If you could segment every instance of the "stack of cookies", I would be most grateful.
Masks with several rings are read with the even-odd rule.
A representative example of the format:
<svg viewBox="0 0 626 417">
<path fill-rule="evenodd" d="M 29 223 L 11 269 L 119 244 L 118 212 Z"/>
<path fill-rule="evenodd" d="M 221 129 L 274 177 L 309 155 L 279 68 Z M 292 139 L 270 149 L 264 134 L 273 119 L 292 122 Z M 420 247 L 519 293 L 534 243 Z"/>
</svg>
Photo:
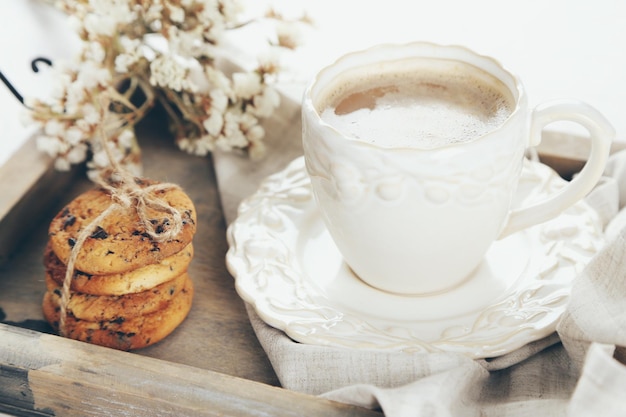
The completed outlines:
<svg viewBox="0 0 626 417">
<path fill-rule="evenodd" d="M 86 342 L 122 350 L 138 349 L 158 342 L 172 332 L 186 317 L 192 305 L 193 287 L 187 272 L 193 255 L 192 239 L 196 229 L 196 216 L 194 204 L 178 186 L 155 190 L 156 197 L 178 211 L 182 217 L 182 230 L 173 238 L 162 241 L 152 238 L 143 225 L 135 208 L 114 204 L 110 193 L 101 188 L 87 191 L 69 203 L 52 221 L 49 228 L 49 239 L 44 256 L 47 290 L 42 301 L 45 319 L 58 331 L 60 321 L 63 283 L 66 276 L 68 262 L 81 232 L 86 228 L 92 231 L 77 250 L 69 292 L 65 305 L 64 336 Z M 167 230 L 172 220 L 162 211 L 149 208 L 145 213 L 157 234 Z M 150 181 L 142 180 L 137 182 L 142 188 L 155 183 Z M 111 210 L 108 215 L 94 223 L 105 210 Z"/>
</svg>

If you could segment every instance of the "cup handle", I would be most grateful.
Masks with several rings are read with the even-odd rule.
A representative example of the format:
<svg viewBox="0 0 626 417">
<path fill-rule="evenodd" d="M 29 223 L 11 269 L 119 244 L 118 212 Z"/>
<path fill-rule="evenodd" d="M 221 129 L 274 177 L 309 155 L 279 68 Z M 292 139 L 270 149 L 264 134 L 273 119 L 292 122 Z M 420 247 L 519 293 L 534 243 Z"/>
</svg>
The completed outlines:
<svg viewBox="0 0 626 417">
<path fill-rule="evenodd" d="M 530 130 L 530 146 L 535 146 L 540 143 L 542 130 L 547 124 L 557 121 L 570 121 L 580 124 L 589 131 L 591 142 L 591 148 L 589 157 L 583 168 L 577 176 L 564 187 L 546 199 L 530 206 L 514 210 L 510 214 L 507 223 L 498 238 L 502 238 L 530 226 L 550 220 L 581 199 L 596 185 L 604 170 L 609 155 L 611 143 L 615 135 L 615 130 L 604 116 L 594 108 L 583 102 L 564 100 L 541 104 L 536 107 L 532 115 Z"/>
</svg>

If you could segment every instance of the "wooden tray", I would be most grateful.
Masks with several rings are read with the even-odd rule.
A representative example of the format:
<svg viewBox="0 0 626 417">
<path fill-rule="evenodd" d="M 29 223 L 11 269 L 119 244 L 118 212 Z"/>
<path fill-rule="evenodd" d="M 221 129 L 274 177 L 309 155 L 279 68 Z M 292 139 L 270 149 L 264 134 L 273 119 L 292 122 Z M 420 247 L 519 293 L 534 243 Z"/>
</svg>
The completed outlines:
<svg viewBox="0 0 626 417">
<path fill-rule="evenodd" d="M 150 118 L 138 128 L 138 136 L 142 149 L 146 176 L 180 184 L 194 200 L 198 213 L 198 232 L 194 241 L 196 253 L 189 270 L 196 289 L 193 307 L 187 320 L 170 336 L 154 346 L 127 353 L 53 336 L 41 313 L 41 300 L 45 291 L 42 259 L 49 221 L 70 199 L 92 186 L 79 168 L 64 174 L 50 168 L 50 161 L 37 151 L 33 139 L 29 140 L 9 162 L 0 168 L 0 411 L 18 415 L 122 415 L 143 416 L 166 415 L 381 415 L 376 412 L 282 389 L 276 376 L 250 325 L 244 304 L 235 292 L 232 278 L 225 268 L 224 258 L 227 248 L 224 220 L 211 158 L 193 157 L 178 150 L 170 138 L 158 112 L 153 112 Z M 555 167 L 566 179 L 579 170 L 588 151 L 587 141 L 548 131 L 539 150 L 543 161 Z M 616 150 L 625 148 L 623 144 L 616 144 Z"/>
<path fill-rule="evenodd" d="M 167 415 L 380 415 L 375 412 L 282 389 L 250 325 L 244 304 L 235 292 L 233 280 L 225 268 L 224 258 L 227 248 L 224 222 L 211 159 L 191 156 L 177 150 L 157 112 L 138 128 L 138 137 L 143 150 L 144 174 L 152 178 L 180 184 L 195 202 L 198 214 L 198 232 L 194 240 L 195 256 L 189 271 L 196 289 L 193 307 L 187 319 L 174 333 L 156 345 L 128 353 L 53 336 L 41 313 L 41 302 L 45 289 L 42 260 L 49 221 L 72 198 L 92 186 L 80 169 L 62 174 L 51 169 L 49 160 L 36 151 L 33 139 L 29 140 L 7 164 L 0 168 L 0 411 L 17 415 L 121 415 L 144 416 Z"/>
</svg>

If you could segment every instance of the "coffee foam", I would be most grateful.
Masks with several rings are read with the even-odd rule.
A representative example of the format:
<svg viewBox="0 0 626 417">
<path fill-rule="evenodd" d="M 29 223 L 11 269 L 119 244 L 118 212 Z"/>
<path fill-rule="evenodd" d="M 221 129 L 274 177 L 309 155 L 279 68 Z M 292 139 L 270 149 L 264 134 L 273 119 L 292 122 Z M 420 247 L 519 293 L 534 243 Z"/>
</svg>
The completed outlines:
<svg viewBox="0 0 626 417">
<path fill-rule="evenodd" d="M 498 79 L 474 66 L 460 62 L 438 59 L 412 59 L 385 63 L 354 69 L 341 75 L 320 94 L 317 107 L 324 121 L 352 138 L 387 147 L 409 147 L 429 149 L 471 140 L 492 131 L 503 123 L 514 109 L 514 100 L 509 91 Z"/>
</svg>

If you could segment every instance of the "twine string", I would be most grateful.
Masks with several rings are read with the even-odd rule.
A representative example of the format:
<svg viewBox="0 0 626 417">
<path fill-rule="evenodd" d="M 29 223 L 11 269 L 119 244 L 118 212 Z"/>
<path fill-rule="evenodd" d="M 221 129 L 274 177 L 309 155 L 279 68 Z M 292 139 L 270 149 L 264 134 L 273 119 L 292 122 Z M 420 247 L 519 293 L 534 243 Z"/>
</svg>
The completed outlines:
<svg viewBox="0 0 626 417">
<path fill-rule="evenodd" d="M 112 154 L 102 131 L 100 139 L 110 164 L 110 168 L 101 170 L 95 182 L 111 195 L 111 204 L 80 232 L 72 249 L 66 267 L 66 272 L 62 286 L 60 306 L 59 335 L 66 336 L 66 326 L 71 294 L 71 283 L 75 270 L 75 264 L 79 253 L 85 242 L 96 230 L 99 224 L 114 211 L 119 208 L 127 209 L 131 208 L 135 210 L 141 224 L 145 229 L 146 233 L 156 242 L 163 242 L 174 239 L 183 229 L 183 220 L 180 211 L 165 201 L 154 195 L 159 192 L 174 188 L 180 188 L 176 184 L 166 183 L 153 184 L 142 188 L 141 182 L 128 171 L 122 168 Z M 147 210 L 151 210 L 163 213 L 165 217 L 158 225 L 152 222 Z"/>
</svg>

